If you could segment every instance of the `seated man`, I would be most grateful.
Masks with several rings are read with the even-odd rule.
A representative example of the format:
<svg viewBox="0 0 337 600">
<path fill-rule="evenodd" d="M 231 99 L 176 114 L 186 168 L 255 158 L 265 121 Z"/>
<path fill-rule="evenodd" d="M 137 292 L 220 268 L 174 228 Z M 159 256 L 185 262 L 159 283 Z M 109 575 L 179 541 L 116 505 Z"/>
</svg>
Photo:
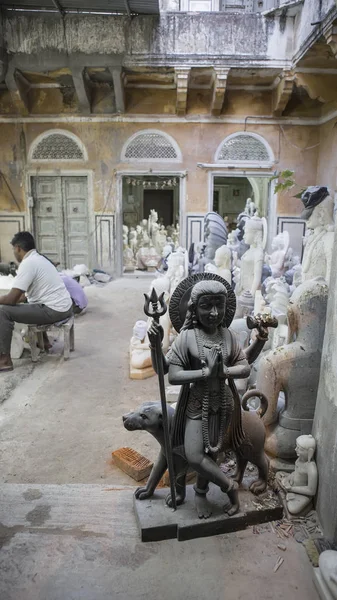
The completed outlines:
<svg viewBox="0 0 337 600">
<path fill-rule="evenodd" d="M 36 251 L 34 237 L 28 232 L 19 232 L 13 238 L 12 242 L 15 258 L 20 264 L 13 286 L 9 293 L 0 297 L 0 371 L 10 371 L 14 368 L 10 355 L 11 342 L 14 322 L 29 324 L 52 324 L 68 318 L 73 314 L 71 298 L 54 265 Z M 29 303 L 19 304 L 23 299 L 24 293 Z"/>
</svg>

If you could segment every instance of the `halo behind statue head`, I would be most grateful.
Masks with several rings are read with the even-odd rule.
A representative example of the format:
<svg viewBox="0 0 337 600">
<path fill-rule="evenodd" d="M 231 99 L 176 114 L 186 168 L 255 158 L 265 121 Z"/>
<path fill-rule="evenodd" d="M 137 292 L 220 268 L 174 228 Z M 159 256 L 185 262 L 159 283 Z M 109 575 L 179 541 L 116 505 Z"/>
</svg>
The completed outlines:
<svg viewBox="0 0 337 600">
<path fill-rule="evenodd" d="M 220 276 L 214 273 L 196 273 L 198 274 L 191 275 L 181 281 L 174 291 L 170 300 L 169 311 L 170 319 L 176 331 L 179 333 L 184 323 L 192 290 L 195 284 L 201 281 L 218 281 L 223 284 L 227 291 L 226 315 L 225 322 L 227 327 L 229 327 L 233 320 L 236 309 L 236 296 L 230 284 Z"/>
</svg>

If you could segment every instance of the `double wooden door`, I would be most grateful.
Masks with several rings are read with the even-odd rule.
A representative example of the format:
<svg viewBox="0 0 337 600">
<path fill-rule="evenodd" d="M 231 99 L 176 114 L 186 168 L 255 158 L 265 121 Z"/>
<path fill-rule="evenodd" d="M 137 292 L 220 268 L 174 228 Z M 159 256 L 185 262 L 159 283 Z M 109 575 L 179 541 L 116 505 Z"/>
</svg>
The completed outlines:
<svg viewBox="0 0 337 600">
<path fill-rule="evenodd" d="M 85 264 L 90 267 L 89 244 L 88 191 L 87 178 L 83 176 L 37 176 L 32 178 L 33 205 L 33 212 L 35 236 L 38 250 L 54 262 L 59 263 L 62 268 L 71 268 L 76 264 Z"/>
</svg>

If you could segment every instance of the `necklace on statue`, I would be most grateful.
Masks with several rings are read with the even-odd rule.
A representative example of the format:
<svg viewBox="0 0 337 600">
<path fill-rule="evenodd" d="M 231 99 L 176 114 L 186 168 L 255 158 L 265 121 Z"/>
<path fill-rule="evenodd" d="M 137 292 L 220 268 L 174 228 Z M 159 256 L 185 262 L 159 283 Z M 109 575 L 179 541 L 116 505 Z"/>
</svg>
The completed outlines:
<svg viewBox="0 0 337 600">
<path fill-rule="evenodd" d="M 217 329 L 215 333 L 211 334 L 207 333 L 202 329 L 199 329 L 198 331 L 203 348 L 204 347 L 208 349 L 211 349 L 217 346 L 219 346 L 222 350 L 223 348 L 223 334 L 221 330 Z"/>
</svg>

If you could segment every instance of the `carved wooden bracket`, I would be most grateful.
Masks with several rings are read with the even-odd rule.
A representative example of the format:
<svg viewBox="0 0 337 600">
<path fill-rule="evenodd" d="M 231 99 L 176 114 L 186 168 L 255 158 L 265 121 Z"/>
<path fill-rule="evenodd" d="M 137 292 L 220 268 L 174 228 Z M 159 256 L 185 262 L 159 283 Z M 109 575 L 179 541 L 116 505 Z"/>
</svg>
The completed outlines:
<svg viewBox="0 0 337 600">
<path fill-rule="evenodd" d="M 294 77 L 294 72 L 285 70 L 282 74 L 279 82 L 273 92 L 272 107 L 274 116 L 281 116 L 289 100 L 292 93 L 295 75 Z"/>
<path fill-rule="evenodd" d="M 175 71 L 177 91 L 176 107 L 176 111 L 177 115 L 182 116 L 186 114 L 187 107 L 188 85 L 190 73 L 190 68 L 176 68 Z"/>
<path fill-rule="evenodd" d="M 228 74 L 230 70 L 229 68 L 214 67 L 214 84 L 212 101 L 211 108 L 211 113 L 216 116 L 220 115 L 223 105 L 225 96 L 227 81 Z"/>
</svg>

